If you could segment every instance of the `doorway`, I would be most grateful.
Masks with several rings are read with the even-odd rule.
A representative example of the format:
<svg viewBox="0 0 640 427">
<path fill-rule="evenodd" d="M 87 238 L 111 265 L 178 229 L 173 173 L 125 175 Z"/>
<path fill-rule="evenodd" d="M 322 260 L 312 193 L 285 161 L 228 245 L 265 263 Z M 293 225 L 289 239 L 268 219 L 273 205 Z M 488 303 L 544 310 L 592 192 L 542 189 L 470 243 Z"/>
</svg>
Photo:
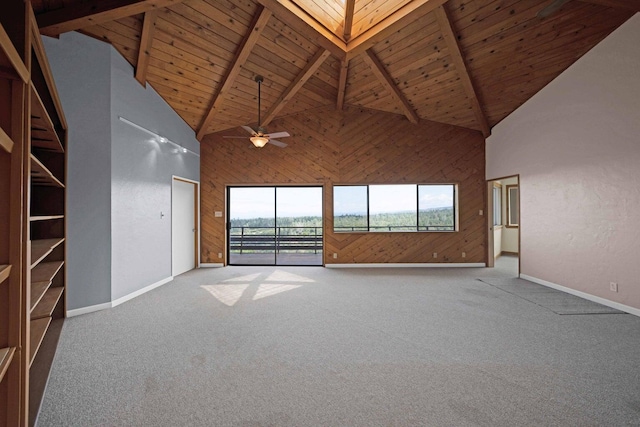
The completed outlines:
<svg viewBox="0 0 640 427">
<path fill-rule="evenodd" d="M 227 233 L 227 257 L 230 265 L 289 265 L 312 266 L 323 265 L 323 188 L 319 186 L 263 186 L 259 187 L 227 187 L 228 228 Z"/>
<path fill-rule="evenodd" d="M 488 230 L 488 253 L 487 266 L 501 269 L 519 278 L 520 268 L 520 182 L 519 174 L 487 181 L 488 205 L 487 214 Z"/>
<path fill-rule="evenodd" d="M 198 217 L 199 183 L 183 178 L 173 177 L 172 184 L 172 276 L 176 276 L 193 269 L 197 267 L 199 234 Z"/>
</svg>

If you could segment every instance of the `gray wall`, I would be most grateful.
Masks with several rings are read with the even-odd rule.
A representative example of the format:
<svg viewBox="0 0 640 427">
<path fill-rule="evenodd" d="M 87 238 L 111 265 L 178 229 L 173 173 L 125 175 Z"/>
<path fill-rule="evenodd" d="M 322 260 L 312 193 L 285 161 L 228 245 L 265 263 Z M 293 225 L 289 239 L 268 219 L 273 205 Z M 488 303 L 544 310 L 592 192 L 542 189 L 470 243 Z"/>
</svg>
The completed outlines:
<svg viewBox="0 0 640 427">
<path fill-rule="evenodd" d="M 144 88 L 135 80 L 133 67 L 110 45 L 76 33 L 65 34 L 58 40 L 45 38 L 45 44 L 72 136 L 69 146 L 68 221 L 69 250 L 68 309 L 73 310 L 116 300 L 171 276 L 171 184 L 173 175 L 199 180 L 199 157 L 189 153 L 174 153 L 171 145 L 159 143 L 149 134 L 119 120 L 124 118 L 199 153 L 199 145 L 192 130 L 159 96 L 151 87 Z"/>
<path fill-rule="evenodd" d="M 105 303 L 111 301 L 111 125 L 109 113 L 111 109 L 111 47 L 105 43 L 74 33 L 62 34 L 59 39 L 44 37 L 44 43 L 68 124 L 67 207 L 67 304 L 69 310 Z"/>
<path fill-rule="evenodd" d="M 191 153 L 173 153 L 174 146 L 157 142 L 154 137 L 121 121 L 119 117 L 124 118 L 199 153 L 199 144 L 195 139 L 193 130 L 170 108 L 149 85 L 146 90 L 133 78 L 134 68 L 114 50 L 112 55 L 111 114 L 112 132 L 111 155 L 112 184 L 111 188 L 112 246 L 112 298 L 116 299 L 171 276 L 171 195 L 172 175 L 199 181 L 199 158 Z M 161 218 L 161 211 L 166 215 Z"/>
</svg>

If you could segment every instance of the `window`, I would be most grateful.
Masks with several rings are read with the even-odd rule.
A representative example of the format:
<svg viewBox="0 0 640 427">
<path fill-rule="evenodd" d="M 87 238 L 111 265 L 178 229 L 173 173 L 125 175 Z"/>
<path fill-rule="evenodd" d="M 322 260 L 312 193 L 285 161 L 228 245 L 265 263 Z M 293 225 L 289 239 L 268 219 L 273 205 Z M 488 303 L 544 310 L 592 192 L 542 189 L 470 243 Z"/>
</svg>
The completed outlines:
<svg viewBox="0 0 640 427">
<path fill-rule="evenodd" d="M 456 231 L 456 186 L 452 184 L 419 184 L 401 184 L 397 185 L 380 185 L 334 186 L 334 232 L 406 232 L 429 231 Z"/>
<path fill-rule="evenodd" d="M 502 225 L 502 188 L 500 184 L 494 184 L 493 189 L 493 225 L 496 226 Z"/>
<path fill-rule="evenodd" d="M 507 227 L 518 227 L 519 223 L 518 198 L 518 185 L 506 185 L 507 197 Z"/>
</svg>

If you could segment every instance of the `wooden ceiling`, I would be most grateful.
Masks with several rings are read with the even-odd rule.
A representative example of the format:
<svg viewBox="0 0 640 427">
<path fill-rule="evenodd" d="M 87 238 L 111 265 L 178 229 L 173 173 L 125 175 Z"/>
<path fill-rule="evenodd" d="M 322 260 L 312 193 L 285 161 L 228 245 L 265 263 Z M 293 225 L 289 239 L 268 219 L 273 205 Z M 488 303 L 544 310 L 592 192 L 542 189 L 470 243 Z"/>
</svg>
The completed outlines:
<svg viewBox="0 0 640 427">
<path fill-rule="evenodd" d="M 559 10 L 542 19 L 536 14 L 554 0 L 31 0 L 42 34 L 54 36 L 75 30 L 110 43 L 135 67 L 136 78 L 143 84 L 150 84 L 195 131 L 199 140 L 208 134 L 257 122 L 257 74 L 263 75 L 262 94 L 262 121 L 265 126 L 277 117 L 333 105 L 338 110 L 351 105 L 403 115 L 411 123 L 427 120 L 478 130 L 488 137 L 489 130 L 640 9 L 640 0 L 567 0 Z"/>
</svg>

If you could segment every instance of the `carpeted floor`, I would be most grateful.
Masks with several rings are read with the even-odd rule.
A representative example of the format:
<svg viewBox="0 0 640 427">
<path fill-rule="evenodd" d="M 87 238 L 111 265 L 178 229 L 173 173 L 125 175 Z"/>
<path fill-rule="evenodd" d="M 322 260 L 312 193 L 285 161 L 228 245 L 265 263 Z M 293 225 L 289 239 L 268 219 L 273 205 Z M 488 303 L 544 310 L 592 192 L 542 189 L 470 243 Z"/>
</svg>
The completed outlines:
<svg viewBox="0 0 640 427">
<path fill-rule="evenodd" d="M 516 276 L 508 269 L 326 269 L 319 267 L 228 267 L 189 272 L 161 287 L 113 309 L 68 319 L 65 323 L 51 377 L 38 421 L 39 426 L 540 426 L 640 426 L 640 318 L 625 314 L 561 316 L 535 303 L 478 280 L 501 280 Z"/>
</svg>

